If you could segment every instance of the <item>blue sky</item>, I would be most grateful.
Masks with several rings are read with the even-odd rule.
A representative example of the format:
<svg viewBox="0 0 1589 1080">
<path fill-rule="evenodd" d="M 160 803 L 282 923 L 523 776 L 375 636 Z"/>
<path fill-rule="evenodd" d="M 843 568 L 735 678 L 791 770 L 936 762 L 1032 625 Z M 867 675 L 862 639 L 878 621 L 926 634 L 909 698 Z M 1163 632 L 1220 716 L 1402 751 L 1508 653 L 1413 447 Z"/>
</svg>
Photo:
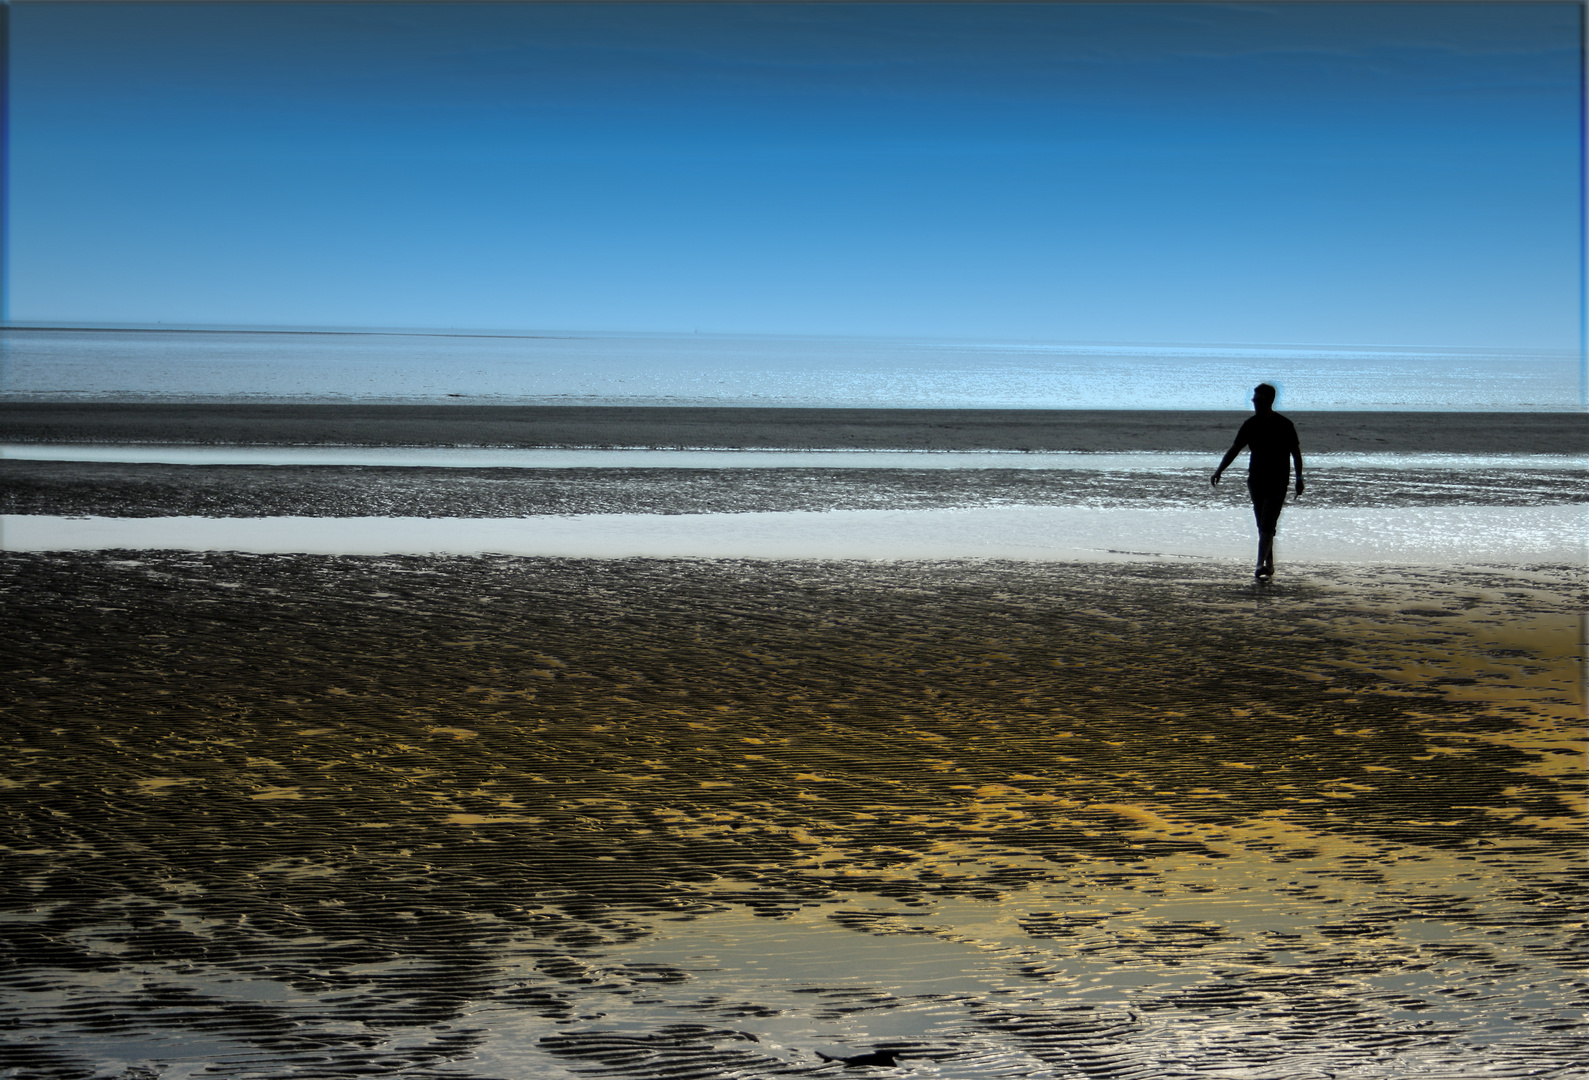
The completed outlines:
<svg viewBox="0 0 1589 1080">
<path fill-rule="evenodd" d="M 52 4 L 12 4 L 9 313 L 12 320 L 843 334 L 1134 342 L 1290 342 L 1576 349 L 1579 323 L 1579 8 L 1573 4 L 540 5 Z"/>
</svg>

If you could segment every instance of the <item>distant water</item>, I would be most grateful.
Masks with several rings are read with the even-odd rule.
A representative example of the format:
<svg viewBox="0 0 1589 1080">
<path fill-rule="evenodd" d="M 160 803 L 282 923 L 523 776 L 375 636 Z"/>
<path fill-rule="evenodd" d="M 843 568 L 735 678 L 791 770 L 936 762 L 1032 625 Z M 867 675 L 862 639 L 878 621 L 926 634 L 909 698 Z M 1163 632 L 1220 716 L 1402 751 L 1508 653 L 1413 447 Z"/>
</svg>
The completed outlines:
<svg viewBox="0 0 1589 1080">
<path fill-rule="evenodd" d="M 324 466 L 467 469 L 679 469 L 1002 470 L 1108 472 L 1143 474 L 1193 469 L 1200 481 L 1218 455 L 1169 452 L 851 450 L 779 450 L 326 446 L 99 445 L 49 443 L 0 444 L 0 461 L 154 464 L 201 466 Z M 1353 470 L 1438 471 L 1461 474 L 1470 489 L 1475 470 L 1580 473 L 1586 462 L 1578 454 L 1324 453 L 1307 456 L 1312 469 Z"/>
<path fill-rule="evenodd" d="M 1416 348 L 1217 345 L 1150 346 L 762 336 L 567 334 L 540 336 L 466 333 L 10 328 L 0 331 L 0 397 L 11 400 L 230 401 L 770 406 L 910 408 L 1241 409 L 1254 382 L 1264 379 L 1282 386 L 1282 406 L 1299 410 L 1567 411 L 1579 408 L 1578 358 L 1571 352 Z"/>
</svg>

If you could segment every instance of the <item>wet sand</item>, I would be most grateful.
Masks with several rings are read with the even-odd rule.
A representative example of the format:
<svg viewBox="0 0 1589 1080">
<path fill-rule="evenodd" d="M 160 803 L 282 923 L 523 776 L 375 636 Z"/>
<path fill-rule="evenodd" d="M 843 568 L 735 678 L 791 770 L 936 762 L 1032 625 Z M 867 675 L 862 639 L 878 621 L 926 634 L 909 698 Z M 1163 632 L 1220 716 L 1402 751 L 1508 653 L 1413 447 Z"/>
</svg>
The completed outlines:
<svg viewBox="0 0 1589 1080">
<path fill-rule="evenodd" d="M 549 406 L 0 402 L 0 442 L 144 443 L 391 446 L 837 448 L 967 450 L 1184 451 L 1222 453 L 1247 412 L 1051 410 L 939 410 Z M 1304 452 L 1589 453 L 1589 418 L 1581 413 L 1287 412 L 1302 431 Z"/>
<path fill-rule="evenodd" d="M 1209 566 L 805 563 L 316 557 L 130 552 L 114 555 L 0 554 L 7 638 L 0 913 L 7 945 L 0 1066 L 12 1076 L 760 1077 L 841 1074 L 816 1055 L 893 1050 L 915 1076 L 1368 1078 L 1573 1075 L 1583 1059 L 1583 574 L 1580 566 L 1449 569 L 1318 567 L 1261 592 Z"/>
<path fill-rule="evenodd" d="M 0 460 L 0 514 L 42 514 L 129 517 L 198 516 L 225 517 L 271 516 L 489 518 L 587 514 L 685 514 L 1019 506 L 1242 508 L 1248 499 L 1239 473 L 1214 491 L 1207 482 L 1219 455 L 1196 468 L 1041 469 L 637 468 L 448 468 L 327 465 L 182 465 Z M 1589 503 L 1589 471 L 1563 463 L 1480 468 L 1345 468 L 1315 461 L 1301 507 L 1553 506 Z"/>
</svg>

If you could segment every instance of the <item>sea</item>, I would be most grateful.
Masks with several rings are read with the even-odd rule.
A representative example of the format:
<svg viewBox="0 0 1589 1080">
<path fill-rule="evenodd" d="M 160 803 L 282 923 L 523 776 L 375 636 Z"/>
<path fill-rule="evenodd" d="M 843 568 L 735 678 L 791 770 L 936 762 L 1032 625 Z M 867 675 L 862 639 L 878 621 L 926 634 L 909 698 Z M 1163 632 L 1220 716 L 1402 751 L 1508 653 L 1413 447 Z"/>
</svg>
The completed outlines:
<svg viewBox="0 0 1589 1080">
<path fill-rule="evenodd" d="M 1100 344 L 844 337 L 594 333 L 53 326 L 12 325 L 0 331 L 0 400 L 207 401 L 852 407 L 887 408 L 1165 409 L 1245 409 L 1252 384 L 1266 380 L 1281 388 L 1280 407 L 1302 410 L 1568 411 L 1583 408 L 1580 356 L 1574 351 L 1257 344 Z"/>
<path fill-rule="evenodd" d="M 0 509 L 0 548 L 187 546 L 303 552 L 576 554 L 581 551 L 667 556 L 824 554 L 869 557 L 1108 557 L 1146 547 L 1165 556 L 1245 558 L 1245 524 L 1221 511 L 1246 499 L 1238 484 L 1210 492 L 1208 454 L 752 450 L 291 446 L 84 446 L 0 445 L 13 476 Z M 824 337 L 363 329 L 19 325 L 0 330 L 0 401 L 513 405 L 1242 410 L 1256 381 L 1276 383 L 1286 410 L 1577 412 L 1580 368 L 1572 352 L 1314 345 L 1142 345 Z M 1554 559 L 1583 550 L 1583 456 L 1361 453 L 1309 455 L 1315 480 L 1301 514 L 1318 550 L 1292 547 L 1298 555 L 1450 561 L 1511 559 L 1516 548 Z M 1116 527 L 1086 516 L 1098 509 L 1149 514 Z M 1453 501 L 1473 508 L 1455 528 L 1437 508 Z M 554 538 L 550 516 L 578 518 L 570 537 Z M 1207 523 L 1159 515 L 1167 509 L 1217 515 Z M 1329 516 L 1373 509 L 1375 524 Z M 662 527 L 658 514 L 691 517 Z M 902 541 L 936 535 L 924 548 Z"/>
</svg>

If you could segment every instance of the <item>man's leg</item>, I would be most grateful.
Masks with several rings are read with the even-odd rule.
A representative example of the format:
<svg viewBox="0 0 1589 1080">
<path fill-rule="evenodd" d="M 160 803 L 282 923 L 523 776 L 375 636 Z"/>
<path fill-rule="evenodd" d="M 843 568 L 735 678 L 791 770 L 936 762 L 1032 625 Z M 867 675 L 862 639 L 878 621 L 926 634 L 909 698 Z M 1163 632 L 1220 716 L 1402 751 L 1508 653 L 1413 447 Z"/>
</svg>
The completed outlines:
<svg viewBox="0 0 1589 1080">
<path fill-rule="evenodd" d="M 1248 488 L 1259 536 L 1257 565 L 1254 574 L 1255 578 L 1262 578 L 1270 546 L 1269 539 L 1265 532 L 1265 520 L 1262 494 L 1261 490 L 1253 487 L 1250 482 Z"/>
<path fill-rule="evenodd" d="M 1274 574 L 1273 545 L 1278 525 L 1278 520 L 1285 501 L 1286 491 L 1284 487 L 1266 489 L 1256 494 L 1254 499 L 1259 531 L 1259 563 L 1256 576 L 1266 579 Z"/>
</svg>

